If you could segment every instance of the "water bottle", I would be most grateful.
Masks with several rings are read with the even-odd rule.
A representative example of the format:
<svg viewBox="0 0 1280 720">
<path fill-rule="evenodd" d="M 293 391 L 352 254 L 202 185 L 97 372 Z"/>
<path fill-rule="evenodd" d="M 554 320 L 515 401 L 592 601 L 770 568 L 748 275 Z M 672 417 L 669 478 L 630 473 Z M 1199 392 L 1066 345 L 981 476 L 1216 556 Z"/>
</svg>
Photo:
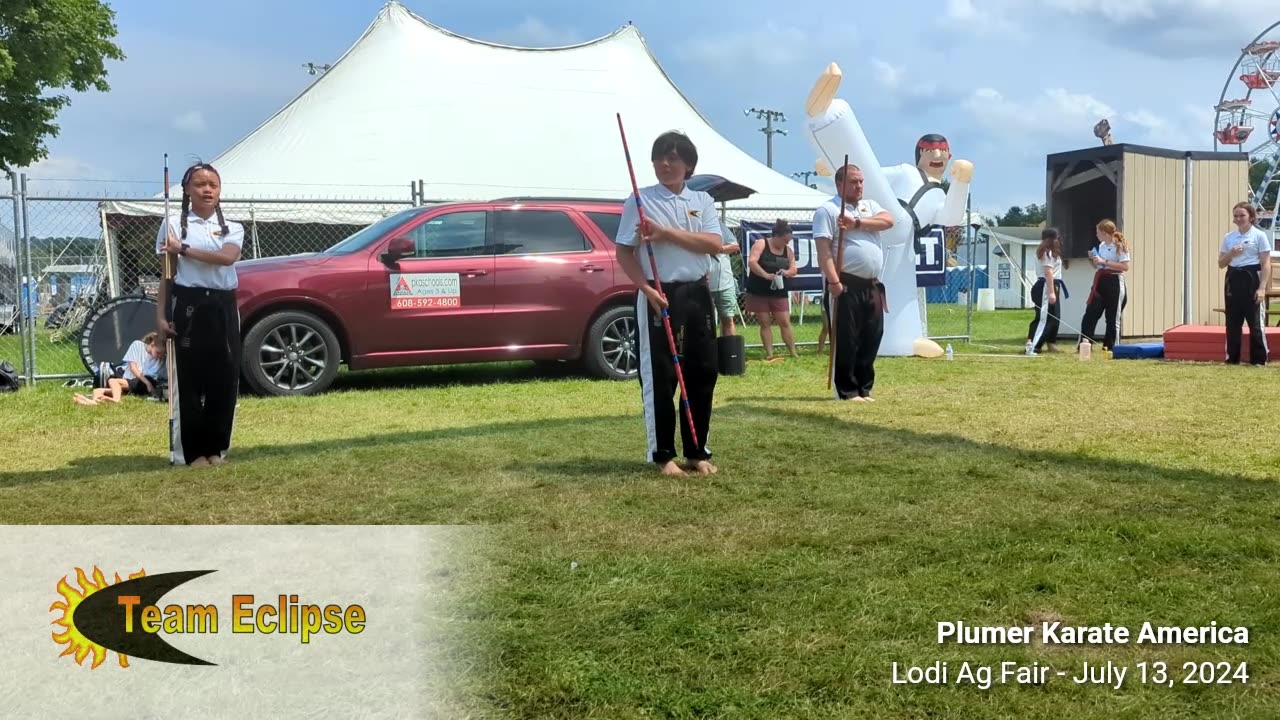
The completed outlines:
<svg viewBox="0 0 1280 720">
<path fill-rule="evenodd" d="M 951 362 L 954 358 L 954 354 L 952 345 L 949 342 L 946 348 L 946 359 Z"/>
<path fill-rule="evenodd" d="M 1083 338 L 1079 347 L 1079 360 L 1091 360 L 1091 341 L 1087 338 Z"/>
</svg>

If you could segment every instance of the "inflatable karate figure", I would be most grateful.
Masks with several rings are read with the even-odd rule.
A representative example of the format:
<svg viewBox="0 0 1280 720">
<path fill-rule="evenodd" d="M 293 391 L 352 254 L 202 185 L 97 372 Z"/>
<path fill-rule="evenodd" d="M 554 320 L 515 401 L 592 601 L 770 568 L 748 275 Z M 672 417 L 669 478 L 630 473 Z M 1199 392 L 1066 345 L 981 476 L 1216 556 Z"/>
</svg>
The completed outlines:
<svg viewBox="0 0 1280 720">
<path fill-rule="evenodd" d="M 950 192 L 941 188 L 942 176 L 951 155 L 946 139 L 939 135 L 925 135 L 916 145 L 916 162 L 882 169 L 848 102 L 835 98 L 842 76 L 837 64 L 830 64 L 815 84 L 807 102 L 807 133 L 819 156 L 817 171 L 829 176 L 848 154 L 849 162 L 863 170 L 865 195 L 894 214 L 894 227 L 880 234 L 885 248 L 885 269 L 881 279 L 886 286 L 888 305 L 880 354 L 890 356 L 922 355 L 935 356 L 942 353 L 937 344 L 922 337 L 921 309 L 916 281 L 916 256 L 921 238 L 939 231 L 935 228 L 962 225 L 973 164 L 959 159 L 952 163 Z"/>
</svg>

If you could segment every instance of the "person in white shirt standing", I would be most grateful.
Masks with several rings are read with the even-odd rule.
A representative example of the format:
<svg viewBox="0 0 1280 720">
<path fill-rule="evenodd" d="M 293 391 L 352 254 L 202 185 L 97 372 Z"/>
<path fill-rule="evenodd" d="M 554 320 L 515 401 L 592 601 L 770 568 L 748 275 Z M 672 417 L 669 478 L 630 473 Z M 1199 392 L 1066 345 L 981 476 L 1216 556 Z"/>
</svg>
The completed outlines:
<svg viewBox="0 0 1280 720">
<path fill-rule="evenodd" d="M 639 375 L 648 444 L 646 459 L 658 465 L 665 475 L 684 475 L 686 470 L 702 474 L 718 472 L 707 446 L 714 391 L 719 376 L 715 321 L 716 309 L 707 278 L 723 248 L 720 223 L 713 199 L 705 192 L 691 190 L 685 182 L 694 174 L 698 152 L 689 137 L 672 130 L 659 136 L 652 145 L 651 158 L 658 184 L 638 189 L 645 211 L 646 228 L 641 228 L 634 194 L 624 204 L 616 240 L 616 261 L 638 289 L 636 305 L 639 349 Z M 661 313 L 664 307 L 668 312 L 696 433 L 696 444 L 684 412 L 677 413 L 672 396 L 678 389 L 675 367 Z M 653 251 L 665 299 L 654 286 L 650 261 L 641 259 L 640 234 Z M 678 413 L 685 461 L 683 468 L 675 462 L 674 434 Z"/>
<path fill-rule="evenodd" d="M 180 216 L 162 224 L 157 239 L 157 252 L 173 254 L 177 267 L 170 296 L 165 283 L 160 286 L 157 320 L 160 332 L 175 339 L 176 385 L 178 399 L 175 411 L 175 447 L 180 447 L 187 466 L 222 465 L 231 442 L 241 364 L 241 336 L 236 294 L 238 278 L 233 264 L 240 259 L 245 230 L 239 223 L 225 221 L 220 204 L 221 177 L 211 165 L 198 163 L 187 170 L 182 179 L 183 196 Z M 166 317 L 166 304 L 171 308 L 172 325 Z"/>
<path fill-rule="evenodd" d="M 1264 231 L 1254 226 L 1257 218 L 1256 210 L 1250 202 L 1240 202 L 1233 207 L 1233 221 L 1237 228 L 1225 234 L 1218 258 L 1218 267 L 1225 268 L 1226 364 L 1240 364 L 1242 344 L 1242 324 L 1247 322 L 1250 334 L 1250 364 L 1265 365 L 1269 351 L 1265 334 L 1265 294 L 1270 280 L 1272 244 Z"/>
<path fill-rule="evenodd" d="M 812 227 L 825 284 L 824 304 L 830 307 L 828 315 L 833 325 L 833 386 L 837 399 L 870 402 L 875 379 L 875 364 L 884 330 L 884 315 L 887 311 L 885 286 L 879 279 L 885 265 L 884 247 L 879 233 L 894 227 L 893 215 L 873 200 L 863 197 L 864 179 L 861 169 L 851 164 L 836 170 L 834 178 L 837 189 L 847 202 L 843 217 L 840 212 L 842 197 L 838 194 L 815 210 Z M 840 226 L 844 228 L 843 268 L 836 268 L 836 240 Z"/>
<path fill-rule="evenodd" d="M 1063 270 L 1061 243 L 1058 229 L 1047 228 L 1042 231 L 1042 238 L 1036 252 L 1037 260 L 1041 268 L 1041 275 L 1032 287 L 1031 296 L 1036 312 L 1029 327 L 1026 348 L 1026 355 L 1037 355 L 1047 342 L 1053 352 L 1060 325 L 1060 312 L 1059 291 L 1066 297 L 1066 287 L 1061 279 Z"/>
<path fill-rule="evenodd" d="M 1095 333 L 1099 318 L 1105 316 L 1106 329 L 1103 341 L 1103 348 L 1110 351 L 1121 338 L 1123 326 L 1123 312 L 1127 305 L 1127 289 L 1124 275 L 1130 268 L 1131 258 L 1126 240 L 1111 219 L 1105 219 L 1096 225 L 1096 234 L 1099 244 L 1096 249 L 1089 252 L 1090 260 L 1096 270 L 1081 326 L 1081 343 L 1086 336 L 1095 345 L 1097 341 Z"/>
<path fill-rule="evenodd" d="M 714 258 L 708 279 L 720 320 L 722 336 L 732 336 L 736 334 L 735 316 L 738 311 L 738 288 L 732 267 L 730 256 L 740 253 L 740 247 L 735 238 L 723 228 L 724 243 L 720 252 Z"/>
</svg>

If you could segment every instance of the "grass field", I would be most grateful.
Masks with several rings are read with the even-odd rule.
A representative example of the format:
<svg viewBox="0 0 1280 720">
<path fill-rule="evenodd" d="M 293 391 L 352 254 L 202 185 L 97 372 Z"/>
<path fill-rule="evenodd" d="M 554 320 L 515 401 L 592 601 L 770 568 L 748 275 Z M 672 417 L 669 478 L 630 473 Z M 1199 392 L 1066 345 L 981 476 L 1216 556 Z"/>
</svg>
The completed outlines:
<svg viewBox="0 0 1280 720">
<path fill-rule="evenodd" d="M 1280 466 L 1275 403 L 1276 369 L 1129 361 L 1080 362 L 1069 355 L 981 357 L 963 352 L 1018 352 L 1028 315 L 995 313 L 1006 328 L 983 327 L 995 350 L 957 345 L 957 360 L 881 359 L 876 404 L 835 403 L 824 388 L 825 359 L 806 348 L 800 360 L 749 364 L 747 375 L 720 380 L 711 441 L 720 474 L 666 480 L 641 461 L 644 441 L 636 384 L 599 382 L 512 365 L 343 374 L 333 392 L 315 398 L 241 400 L 232 461 L 222 468 L 172 469 L 166 465 L 165 405 L 138 401 L 119 407 L 75 408 L 55 382 L 0 398 L 8 436 L 0 452 L 0 521 L 7 523 L 383 523 L 484 525 L 493 533 L 464 593 L 456 630 L 468 643 L 459 656 L 478 717 L 719 718 L 1272 718 L 1280 705 Z M 1163 662 L 1180 682 L 1184 660 L 1248 662 L 1248 685 L 1143 686 L 1131 676 L 1120 690 L 1053 679 L 1045 687 L 894 686 L 890 666 L 948 662 L 952 673 L 963 662 L 1037 661 L 1075 674 L 1083 662 Z M 935 623 L 957 619 L 975 625 L 1022 625 L 1057 619 L 1073 624 L 1248 625 L 1248 646 L 938 646 Z"/>
</svg>

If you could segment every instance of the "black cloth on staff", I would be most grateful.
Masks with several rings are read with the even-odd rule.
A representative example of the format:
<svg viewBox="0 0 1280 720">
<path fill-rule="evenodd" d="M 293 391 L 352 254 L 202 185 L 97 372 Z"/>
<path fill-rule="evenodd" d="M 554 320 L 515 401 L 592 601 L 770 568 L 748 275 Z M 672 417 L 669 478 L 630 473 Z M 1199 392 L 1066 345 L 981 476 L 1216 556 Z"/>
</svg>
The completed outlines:
<svg viewBox="0 0 1280 720">
<path fill-rule="evenodd" d="M 1100 270 L 1095 275 L 1081 327 L 1081 331 L 1096 345 L 1096 325 L 1099 319 L 1105 315 L 1106 327 L 1103 343 L 1104 349 L 1111 350 L 1121 337 L 1123 320 L 1122 314 L 1127 304 L 1127 294 L 1125 281 L 1122 273 L 1105 270 Z"/>
<path fill-rule="evenodd" d="M 173 290 L 173 318 L 175 355 L 178 383 L 180 431 L 183 451 L 187 465 L 199 458 L 220 455 L 230 447 L 241 367 L 241 346 L 240 325 L 235 291 L 174 285 Z"/>
<path fill-rule="evenodd" d="M 697 434 L 699 445 L 694 444 L 683 408 L 679 404 L 679 388 L 669 342 L 660 313 L 655 312 L 642 292 L 637 292 L 638 333 L 640 345 L 640 383 L 653 462 L 662 465 L 675 458 L 674 433 L 676 418 L 679 418 L 684 458 L 693 461 L 711 459 L 707 443 L 714 391 L 718 376 L 718 363 L 714 304 L 707 281 L 663 282 L 662 287 L 668 302 L 668 312 Z"/>
<path fill-rule="evenodd" d="M 1227 268 L 1225 279 L 1226 351 L 1228 364 L 1239 364 L 1241 360 L 1242 338 L 1242 323 L 1248 323 L 1250 337 L 1250 363 L 1254 365 L 1265 365 L 1268 353 L 1263 316 L 1263 306 L 1255 299 L 1261 280 L 1261 265 L 1255 265 Z"/>
<path fill-rule="evenodd" d="M 885 305 L 885 287 L 882 283 L 842 272 L 840 276 L 844 291 L 838 296 L 833 320 L 835 333 L 833 370 L 834 374 L 833 384 L 838 398 L 870 397 L 876 376 L 874 365 L 883 336 Z M 824 306 L 830 307 L 830 292 L 824 289 Z"/>
</svg>

